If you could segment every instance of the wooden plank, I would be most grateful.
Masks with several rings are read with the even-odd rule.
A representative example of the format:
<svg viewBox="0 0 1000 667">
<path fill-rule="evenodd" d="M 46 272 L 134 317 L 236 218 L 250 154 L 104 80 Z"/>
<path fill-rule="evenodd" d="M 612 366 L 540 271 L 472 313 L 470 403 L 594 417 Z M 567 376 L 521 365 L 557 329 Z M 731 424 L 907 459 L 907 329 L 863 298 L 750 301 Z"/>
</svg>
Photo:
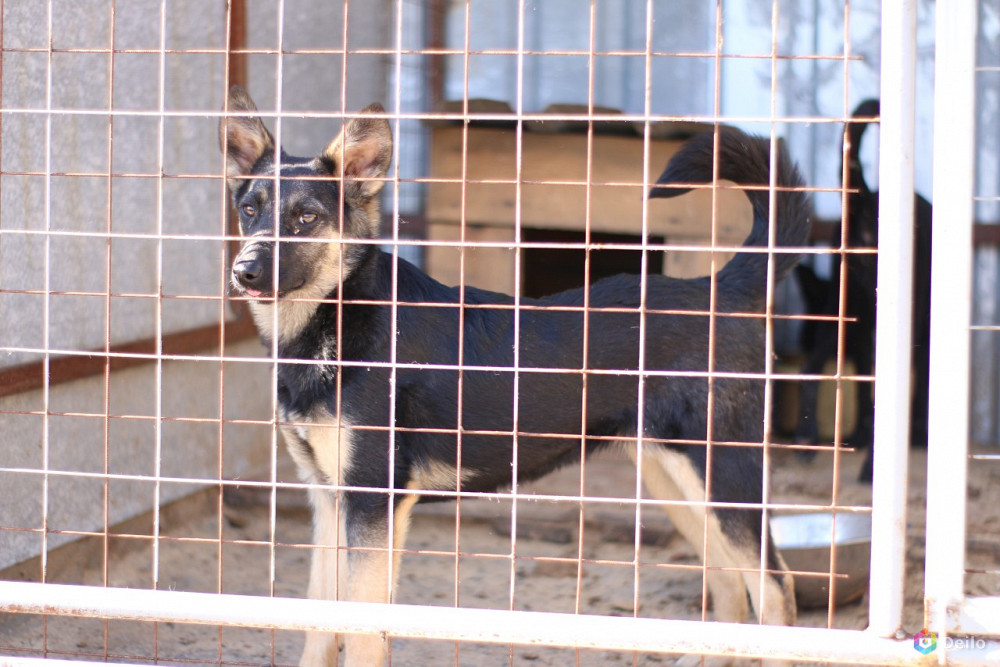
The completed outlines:
<svg viewBox="0 0 1000 667">
<path fill-rule="evenodd" d="M 515 286 L 515 254 L 512 248 L 514 242 L 512 228 L 467 226 L 465 238 L 467 243 L 510 243 L 511 247 L 465 247 L 464 285 L 513 295 Z M 456 246 L 427 246 L 425 255 L 427 271 L 432 277 L 449 286 L 459 285 L 463 280 L 461 268 L 461 248 Z M 448 242 L 460 240 L 461 227 L 455 225 L 431 223 L 428 228 L 429 238 Z"/>
<path fill-rule="evenodd" d="M 517 210 L 516 131 L 502 128 L 470 128 L 466 145 L 462 126 L 435 127 L 432 144 L 431 177 L 456 181 L 430 184 L 426 216 L 434 222 L 514 226 Z M 588 188 L 584 185 L 569 185 L 565 182 L 586 183 L 588 150 L 586 134 L 551 134 L 523 133 L 522 152 L 521 225 L 552 229 L 584 229 L 587 220 Z M 639 138 L 596 134 L 593 139 L 589 195 L 590 226 L 591 230 L 639 235 L 641 229 L 642 203 L 645 193 L 642 187 L 643 141 Z M 712 217 L 712 192 L 704 190 L 672 199 L 651 200 L 649 208 L 649 232 L 656 235 L 707 236 Z M 750 209 L 744 195 L 736 190 L 718 190 L 718 239 L 727 243 L 740 243 L 749 227 Z M 681 142 L 664 140 L 651 142 L 648 182 L 653 183 Z M 464 209 L 462 205 L 462 175 L 463 153 L 466 157 L 467 170 Z M 507 181 L 503 183 L 483 183 L 477 181 Z"/>
<path fill-rule="evenodd" d="M 52 356 L 49 361 L 49 377 L 45 378 L 43 361 L 38 361 L 0 369 L 0 397 L 42 388 L 47 381 L 50 386 L 108 372 L 112 372 L 156 361 L 156 339 L 146 339 L 111 347 L 107 353 L 102 349 L 89 351 L 82 355 Z M 222 338 L 227 344 L 254 337 L 256 330 L 251 320 L 246 318 L 163 335 L 161 349 L 163 355 L 189 355 L 218 347 Z M 114 354 L 144 355 L 136 357 L 109 356 Z M 220 332 L 220 326 L 224 326 L 224 331 Z"/>
</svg>

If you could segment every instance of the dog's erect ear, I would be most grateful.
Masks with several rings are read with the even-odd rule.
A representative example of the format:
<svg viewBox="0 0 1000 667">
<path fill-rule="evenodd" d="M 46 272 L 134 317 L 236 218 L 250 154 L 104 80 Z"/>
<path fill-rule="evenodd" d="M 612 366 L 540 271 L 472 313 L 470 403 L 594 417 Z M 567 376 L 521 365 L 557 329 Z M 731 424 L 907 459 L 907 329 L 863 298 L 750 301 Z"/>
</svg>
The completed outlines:
<svg viewBox="0 0 1000 667">
<path fill-rule="evenodd" d="M 344 190 L 345 198 L 365 201 L 376 195 L 383 187 L 385 181 L 377 180 L 385 177 L 392 157 L 392 135 L 390 126 L 387 119 L 361 116 L 352 119 L 346 123 L 338 137 L 325 149 L 323 156 L 334 164 L 333 175 L 340 175 L 342 168 L 345 181 Z M 384 114 L 384 108 L 378 103 L 369 106 L 362 110 L 362 114 Z"/>
<path fill-rule="evenodd" d="M 264 153 L 274 148 L 274 140 L 257 115 L 252 116 L 223 116 L 220 120 L 220 144 L 226 156 L 226 172 L 232 189 L 234 179 L 248 173 Z M 257 108 L 247 92 L 239 86 L 233 86 L 229 92 L 227 110 L 231 113 L 257 113 Z"/>
</svg>

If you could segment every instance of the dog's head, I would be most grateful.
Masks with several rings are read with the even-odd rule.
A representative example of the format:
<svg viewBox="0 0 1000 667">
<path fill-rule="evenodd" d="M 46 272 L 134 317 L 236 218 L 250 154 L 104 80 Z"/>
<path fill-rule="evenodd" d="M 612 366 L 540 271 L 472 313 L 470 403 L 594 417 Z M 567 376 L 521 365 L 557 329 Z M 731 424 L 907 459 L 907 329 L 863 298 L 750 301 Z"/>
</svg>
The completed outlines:
<svg viewBox="0 0 1000 667">
<path fill-rule="evenodd" d="M 232 283 L 236 291 L 255 300 L 269 300 L 279 296 L 299 299 L 323 299 L 336 290 L 349 276 L 370 247 L 362 242 L 376 238 L 379 225 L 378 196 L 392 156 L 392 136 L 387 120 L 370 115 L 384 112 L 380 105 L 371 105 L 345 124 L 340 134 L 315 158 L 295 158 L 280 151 L 259 117 L 252 99 L 242 88 L 233 87 L 228 96 L 228 112 L 220 121 L 220 139 L 226 159 L 227 180 L 243 241 L 232 267 Z"/>
</svg>

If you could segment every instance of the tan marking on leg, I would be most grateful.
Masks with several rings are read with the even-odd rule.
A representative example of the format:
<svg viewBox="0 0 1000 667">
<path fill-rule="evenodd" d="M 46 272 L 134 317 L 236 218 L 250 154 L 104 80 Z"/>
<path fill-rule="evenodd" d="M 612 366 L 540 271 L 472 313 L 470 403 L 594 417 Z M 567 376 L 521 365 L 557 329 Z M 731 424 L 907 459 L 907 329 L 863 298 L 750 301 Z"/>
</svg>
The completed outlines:
<svg viewBox="0 0 1000 667">
<path fill-rule="evenodd" d="M 401 500 L 394 510 L 391 549 L 383 529 L 374 529 L 367 544 L 359 545 L 359 550 L 351 552 L 349 556 L 349 599 L 353 601 L 387 603 L 391 601 L 398 579 L 402 553 L 409 525 L 411 510 L 419 498 L 415 495 L 408 495 Z M 387 656 L 387 639 L 384 635 L 358 634 L 345 636 L 345 664 L 349 667 L 371 667 L 385 664 Z"/>
<path fill-rule="evenodd" d="M 312 450 L 315 463 L 324 477 L 324 481 L 329 481 L 338 485 L 343 484 L 344 477 L 350 466 L 352 451 L 352 434 L 350 423 L 322 409 L 316 409 L 309 420 L 313 425 L 306 428 L 308 442 Z"/>
<path fill-rule="evenodd" d="M 313 511 L 313 548 L 308 591 L 309 599 L 335 600 L 346 591 L 346 586 L 342 583 L 347 573 L 346 552 L 340 547 L 346 544 L 344 522 L 340 516 L 334 494 L 320 489 L 310 489 L 309 493 Z M 338 657 L 338 637 L 335 633 L 308 632 L 305 647 L 299 664 L 303 667 L 324 666 L 336 666 Z"/>
<path fill-rule="evenodd" d="M 784 572 L 780 577 L 780 583 L 771 576 L 766 574 L 764 582 L 763 600 L 760 595 L 760 578 L 758 572 L 748 571 L 744 573 L 744 578 L 760 623 L 770 625 L 795 625 L 797 617 L 797 608 L 794 595 L 794 583 L 792 575 L 788 573 L 788 567 L 780 553 L 775 551 L 774 555 L 780 567 Z M 755 560 L 753 567 L 759 567 L 759 560 Z"/>
<path fill-rule="evenodd" d="M 759 622 L 780 625 L 792 625 L 795 620 L 795 605 L 791 576 L 786 574 L 781 585 L 768 575 L 764 575 L 763 615 L 760 597 L 760 554 L 754 549 L 748 550 L 732 542 L 722 529 L 717 517 L 699 505 L 686 506 L 664 506 L 665 510 L 677 529 L 695 548 L 707 568 L 727 568 L 723 569 L 706 569 L 707 585 L 712 596 L 715 619 L 728 622 L 744 622 L 749 614 L 748 591 Z M 643 481 L 652 495 L 660 499 L 704 502 L 705 486 L 701 476 L 683 454 L 658 447 L 646 447 L 643 456 Z M 680 658 L 676 664 L 682 667 L 725 667 L 749 662 L 726 657 L 691 654 Z M 762 667 L 778 667 L 786 661 L 765 660 Z M 707 529 L 708 554 L 703 553 Z M 780 556 L 776 554 L 783 569 L 788 570 Z M 634 448 L 627 448 L 634 461 Z"/>
<path fill-rule="evenodd" d="M 401 560 L 405 546 L 405 541 L 409 531 L 412 509 L 419 500 L 419 496 L 409 495 L 402 499 L 394 511 L 393 554 L 393 575 L 392 590 L 394 595 L 401 567 Z"/>
<path fill-rule="evenodd" d="M 679 531 L 696 548 L 708 568 L 724 568 L 740 571 L 708 570 L 708 587 L 712 594 L 716 619 L 742 623 L 747 614 L 746 594 L 748 591 L 759 622 L 778 625 L 789 625 L 795 623 L 795 605 L 791 576 L 783 575 L 781 584 L 768 574 L 763 574 L 763 598 L 761 592 L 760 553 L 733 542 L 722 529 L 717 517 L 702 506 L 690 506 L 687 512 L 666 510 Z M 705 497 L 705 487 L 701 476 L 686 457 L 679 453 L 661 447 L 650 447 L 645 450 L 643 461 L 643 479 L 652 494 L 659 498 L 702 502 Z M 704 530 L 708 531 L 707 539 L 708 553 L 703 553 Z M 778 562 L 786 569 L 779 555 Z"/>
<path fill-rule="evenodd" d="M 683 467 L 691 467 L 685 456 L 671 452 L 663 452 L 662 448 L 645 447 L 642 470 L 643 481 L 651 495 L 660 500 L 703 502 L 704 498 L 704 487 L 697 472 L 691 469 L 694 479 L 690 475 L 678 474 Z M 725 568 L 733 566 L 724 552 L 720 552 L 716 536 L 710 533 L 708 537 L 708 555 L 704 549 L 705 543 L 706 513 L 703 505 L 668 505 L 663 507 L 668 516 L 679 532 L 695 549 L 706 568 Z M 745 622 L 749 610 L 741 573 L 717 569 L 706 569 L 707 586 L 712 596 L 714 615 L 717 620 L 729 622 Z M 709 525 L 718 521 L 712 516 Z M 661 452 L 666 454 L 667 458 L 660 456 Z"/>
<path fill-rule="evenodd" d="M 729 568 L 742 571 L 733 573 L 742 576 L 744 592 L 748 592 L 759 622 L 764 624 L 789 625 L 795 622 L 795 605 L 790 576 L 784 575 L 785 584 L 779 584 L 775 578 L 760 570 L 761 553 L 755 548 L 749 548 L 733 541 L 722 529 L 717 517 L 701 508 L 692 508 L 704 517 L 708 532 L 708 551 L 706 563 L 710 566 Z M 653 460 L 658 460 L 664 473 L 670 476 L 686 500 L 704 501 L 705 488 L 701 476 L 686 457 L 679 453 L 663 448 L 651 448 L 648 452 Z M 712 587 L 713 598 L 718 600 L 716 592 Z M 761 584 L 763 576 L 763 600 L 761 596 Z M 745 594 L 741 592 L 739 597 L 745 601 Z"/>
<path fill-rule="evenodd" d="M 313 545 L 308 592 L 310 599 L 330 600 L 345 599 L 347 595 L 347 569 L 345 521 L 341 510 L 338 491 L 315 488 L 309 490 L 313 524 Z M 350 432 L 347 425 L 324 411 L 319 411 L 307 419 L 294 415 L 282 415 L 282 421 L 309 423 L 284 426 L 283 430 L 290 443 L 289 449 L 305 482 L 318 483 L 329 481 L 339 485 L 350 460 Z M 339 637 L 333 633 L 309 632 L 300 663 L 303 667 L 337 665 Z M 302 446 L 302 440 L 306 441 L 311 451 L 311 456 Z"/>
<path fill-rule="evenodd" d="M 415 469 L 412 474 L 412 480 L 408 483 L 407 488 L 415 491 L 424 490 L 437 490 L 456 491 L 459 481 L 457 467 L 438 461 L 432 460 Z M 463 468 L 460 482 L 463 484 L 475 477 L 475 471 Z"/>
</svg>

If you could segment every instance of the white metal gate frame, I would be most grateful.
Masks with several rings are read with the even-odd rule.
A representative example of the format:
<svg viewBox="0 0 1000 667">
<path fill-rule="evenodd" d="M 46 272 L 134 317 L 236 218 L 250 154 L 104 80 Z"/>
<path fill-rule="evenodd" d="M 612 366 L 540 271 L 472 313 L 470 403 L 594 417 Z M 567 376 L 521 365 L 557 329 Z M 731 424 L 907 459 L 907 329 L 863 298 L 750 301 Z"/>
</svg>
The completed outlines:
<svg viewBox="0 0 1000 667">
<path fill-rule="evenodd" d="M 652 652 L 695 653 L 890 665 L 963 664 L 1000 664 L 1000 643 L 984 637 L 1000 635 L 1000 598 L 967 598 L 964 594 L 965 497 L 968 454 L 966 420 L 951 417 L 968 414 L 968 382 L 971 299 L 973 137 L 976 7 L 967 0 L 939 0 L 937 6 L 935 115 L 969 131 L 935 137 L 934 203 L 937 221 L 933 240 L 936 265 L 965 267 L 961 270 L 935 272 L 932 291 L 931 364 L 926 551 L 926 628 L 940 637 L 939 650 L 926 656 L 914 650 L 911 638 L 902 634 L 906 482 L 908 451 L 908 404 L 912 228 L 896 221 L 912 219 L 916 0 L 882 3 L 882 46 L 881 203 L 878 320 L 875 439 L 879 444 L 874 483 L 870 619 L 868 630 L 783 627 L 534 612 L 358 603 L 0 581 L 0 611 L 148 621 L 168 621 L 225 626 L 381 634 L 385 636 Z M 0 656 L 1 665 L 71 664 L 64 661 Z M 982 634 L 982 640 L 948 649 L 945 637 Z"/>
<path fill-rule="evenodd" d="M 939 646 L 948 644 L 947 638 L 954 636 L 979 638 L 1000 635 L 1000 597 L 967 597 L 964 592 L 966 525 L 966 496 L 969 436 L 967 419 L 952 419 L 952 415 L 970 415 L 970 387 L 967 373 L 953 371 L 969 368 L 972 324 L 972 226 L 974 218 L 975 113 L 976 39 L 977 20 L 975 3 L 939 3 L 936 22 L 935 118 L 944 119 L 970 131 L 954 133 L 936 132 L 934 143 L 934 215 L 933 249 L 935 266 L 958 266 L 965 270 L 935 272 L 932 279 L 931 351 L 928 438 L 928 474 L 925 587 L 926 622 L 928 629 L 937 633 Z M 999 660 L 1000 652 L 992 652 L 993 660 Z M 948 656 L 941 654 L 942 665 Z"/>
</svg>

